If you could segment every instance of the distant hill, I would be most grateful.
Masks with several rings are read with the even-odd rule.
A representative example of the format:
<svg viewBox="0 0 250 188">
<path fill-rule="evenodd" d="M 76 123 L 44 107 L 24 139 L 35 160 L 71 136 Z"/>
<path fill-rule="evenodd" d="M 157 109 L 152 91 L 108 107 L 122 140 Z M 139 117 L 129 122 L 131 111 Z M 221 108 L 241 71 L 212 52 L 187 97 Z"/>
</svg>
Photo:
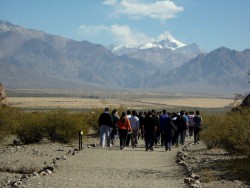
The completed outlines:
<svg viewBox="0 0 250 188">
<path fill-rule="evenodd" d="M 215 50 L 207 54 L 203 51 L 195 44 L 175 46 L 174 49 L 153 47 L 155 48 L 132 49 L 128 52 L 119 55 L 98 44 L 94 44 L 87 41 L 76 41 L 64 38 L 60 36 L 50 35 L 44 32 L 20 27 L 5 21 L 0 21 L 0 81 L 4 84 L 6 88 L 63 88 L 67 89 L 80 88 L 94 88 L 98 87 L 107 88 L 130 88 L 147 89 L 154 88 L 154 90 L 163 89 L 169 91 L 208 92 L 215 93 L 232 92 L 241 91 L 247 88 L 248 77 L 247 72 L 250 68 L 250 50 L 246 50 L 242 52 L 231 50 L 224 47 Z M 163 42 L 159 44 L 164 46 Z"/>
<path fill-rule="evenodd" d="M 249 87 L 249 83 L 248 82 L 249 78 L 247 73 L 250 68 L 250 50 L 246 50 L 242 52 L 240 52 L 223 47 L 221 47 L 207 54 L 203 54 L 199 55 L 193 59 L 181 66 L 172 71 L 157 71 L 152 78 L 153 81 L 150 84 L 151 87 L 155 86 L 158 87 L 170 88 L 174 88 L 181 91 L 205 91 L 213 93 L 214 92 L 228 92 L 247 91 Z"/>
<path fill-rule="evenodd" d="M 93 44 L 86 41 L 79 42 L 57 36 L 49 35 L 39 31 L 25 29 L 7 22 L 2 21 L 0 24 L 0 52 L 1 50 L 0 59 L 0 80 L 8 87 L 26 87 L 24 88 L 34 87 L 38 88 L 43 87 L 81 87 L 86 85 L 90 85 L 114 87 L 138 87 L 144 80 L 141 75 L 145 75 L 151 72 L 155 68 L 148 63 L 141 60 L 137 60 L 124 56 L 117 56 L 112 53 L 102 46 L 97 44 Z M 140 82 L 135 82 L 136 79 Z"/>
</svg>

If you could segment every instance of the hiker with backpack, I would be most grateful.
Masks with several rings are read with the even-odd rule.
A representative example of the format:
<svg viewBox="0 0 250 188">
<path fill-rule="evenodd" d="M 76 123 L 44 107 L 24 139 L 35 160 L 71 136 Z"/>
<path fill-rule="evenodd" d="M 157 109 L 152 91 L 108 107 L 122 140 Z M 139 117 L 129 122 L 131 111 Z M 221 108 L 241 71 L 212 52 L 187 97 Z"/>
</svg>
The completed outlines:
<svg viewBox="0 0 250 188">
<path fill-rule="evenodd" d="M 202 127 L 202 116 L 201 118 L 200 113 L 197 109 L 196 114 L 193 120 L 194 124 L 194 142 L 195 144 L 199 144 L 199 134 Z"/>
<path fill-rule="evenodd" d="M 123 150 L 125 148 L 126 144 L 127 138 L 129 134 L 132 130 L 129 119 L 128 120 L 126 112 L 122 112 L 122 114 L 119 120 L 118 121 L 117 125 L 118 125 L 119 136 L 120 140 L 120 149 Z"/>
</svg>

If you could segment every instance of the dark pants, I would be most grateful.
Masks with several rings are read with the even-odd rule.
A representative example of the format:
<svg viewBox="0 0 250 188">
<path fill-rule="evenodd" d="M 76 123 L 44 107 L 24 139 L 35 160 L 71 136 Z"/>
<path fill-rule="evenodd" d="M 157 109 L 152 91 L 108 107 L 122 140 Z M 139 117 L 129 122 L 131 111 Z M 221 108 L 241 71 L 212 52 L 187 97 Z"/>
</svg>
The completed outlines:
<svg viewBox="0 0 250 188">
<path fill-rule="evenodd" d="M 126 138 L 128 134 L 128 131 L 126 130 L 119 129 L 119 135 L 120 143 L 120 147 L 124 147 L 126 143 L 124 142 L 126 142 Z"/>
<path fill-rule="evenodd" d="M 160 138 L 160 131 L 158 129 L 155 134 L 154 140 L 155 144 L 156 146 L 158 142 L 159 142 Z"/>
<path fill-rule="evenodd" d="M 189 136 L 192 137 L 193 136 L 193 132 L 194 128 L 193 126 L 189 126 Z"/>
<path fill-rule="evenodd" d="M 164 132 L 161 132 L 161 146 L 164 146 L 165 144 L 165 138 L 166 136 Z"/>
<path fill-rule="evenodd" d="M 169 149 L 171 149 L 172 144 L 173 136 L 170 132 L 169 134 L 165 134 L 165 147 Z"/>
<path fill-rule="evenodd" d="M 199 140 L 199 136 L 200 128 L 198 128 L 194 127 L 194 143 L 197 143 Z"/>
<path fill-rule="evenodd" d="M 141 129 L 140 129 L 142 141 L 144 138 L 144 131 Z"/>
<path fill-rule="evenodd" d="M 172 142 L 173 145 L 178 142 L 178 134 L 175 130 L 173 137 Z"/>
<path fill-rule="evenodd" d="M 111 140 L 115 141 L 113 140 L 115 140 L 115 135 L 117 135 L 118 131 L 117 129 L 112 129 L 111 136 Z"/>
<path fill-rule="evenodd" d="M 145 136 L 145 145 L 146 149 L 148 149 L 153 148 L 154 144 L 154 133 L 148 132 L 149 133 L 146 132 L 144 136 Z"/>
<path fill-rule="evenodd" d="M 186 130 L 178 133 L 177 146 L 180 144 L 184 145 L 185 143 Z"/>
<path fill-rule="evenodd" d="M 130 134 L 127 135 L 126 146 L 129 146 L 130 144 L 131 137 Z"/>
</svg>

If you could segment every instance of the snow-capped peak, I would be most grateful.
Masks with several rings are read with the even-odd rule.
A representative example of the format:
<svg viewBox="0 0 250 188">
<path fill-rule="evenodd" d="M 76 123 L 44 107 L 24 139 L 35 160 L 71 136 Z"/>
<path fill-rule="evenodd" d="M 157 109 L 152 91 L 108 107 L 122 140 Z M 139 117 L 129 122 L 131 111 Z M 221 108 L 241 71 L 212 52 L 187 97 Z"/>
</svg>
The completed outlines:
<svg viewBox="0 0 250 188">
<path fill-rule="evenodd" d="M 144 44 L 140 45 L 119 45 L 113 46 L 112 51 L 117 54 L 123 54 L 124 49 L 127 52 L 133 50 L 131 49 L 135 49 L 139 50 L 155 48 L 164 49 L 176 50 L 177 49 L 186 46 L 185 44 L 177 40 L 171 35 L 169 35 L 164 39 L 157 42 L 148 42 Z"/>
<path fill-rule="evenodd" d="M 137 48 L 142 49 L 157 48 L 161 48 L 162 50 L 162 46 L 160 45 L 156 42 L 150 42 L 146 43 L 142 45 L 137 47 Z"/>
</svg>

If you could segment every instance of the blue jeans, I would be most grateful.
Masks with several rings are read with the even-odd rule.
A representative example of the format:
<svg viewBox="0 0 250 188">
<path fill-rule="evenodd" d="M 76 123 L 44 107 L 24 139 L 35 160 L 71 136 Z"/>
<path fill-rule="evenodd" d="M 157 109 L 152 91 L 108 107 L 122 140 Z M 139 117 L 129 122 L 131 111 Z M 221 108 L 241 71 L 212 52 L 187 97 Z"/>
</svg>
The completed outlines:
<svg viewBox="0 0 250 188">
<path fill-rule="evenodd" d="M 178 133 L 176 134 L 178 134 L 177 141 L 177 146 L 180 144 L 184 145 L 185 143 L 186 130 Z"/>
<path fill-rule="evenodd" d="M 138 143 L 138 130 L 133 130 L 131 136 L 131 144 L 133 147 L 137 145 Z"/>
<path fill-rule="evenodd" d="M 112 128 L 106 125 L 101 125 L 100 128 L 100 143 L 103 148 L 105 145 L 106 137 L 107 139 L 107 146 L 110 147 L 111 135 Z"/>
</svg>

